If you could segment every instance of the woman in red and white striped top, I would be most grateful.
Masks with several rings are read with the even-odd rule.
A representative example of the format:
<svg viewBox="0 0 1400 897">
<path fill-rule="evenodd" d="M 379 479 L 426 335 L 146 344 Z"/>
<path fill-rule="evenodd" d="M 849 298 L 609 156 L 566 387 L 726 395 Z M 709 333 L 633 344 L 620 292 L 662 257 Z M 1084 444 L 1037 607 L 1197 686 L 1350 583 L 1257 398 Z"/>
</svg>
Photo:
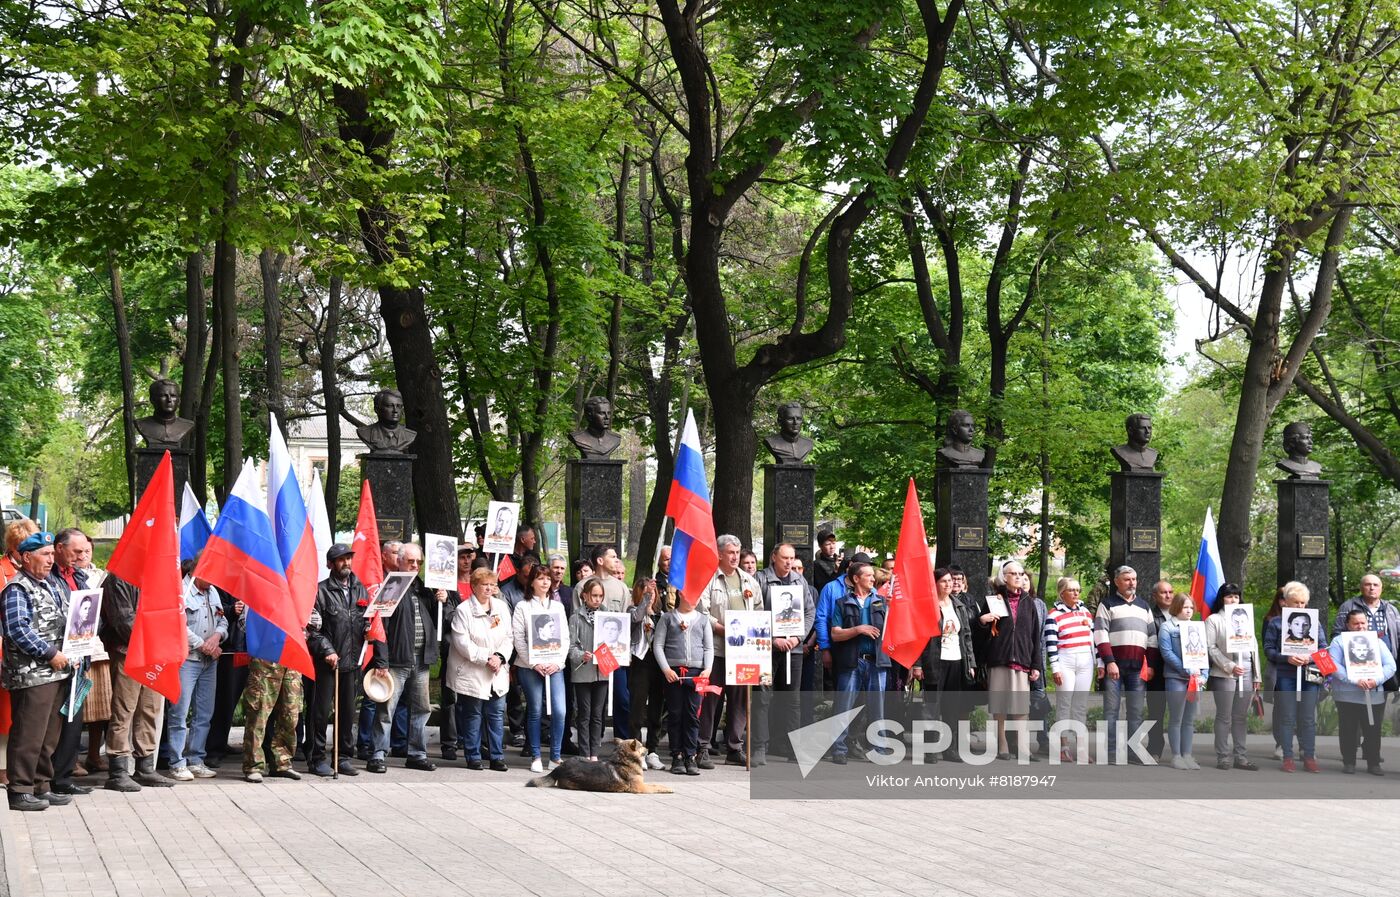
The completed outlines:
<svg viewBox="0 0 1400 897">
<path fill-rule="evenodd" d="M 1086 725 L 1089 694 L 1093 684 L 1096 662 L 1093 645 L 1093 616 L 1081 602 L 1082 589 L 1078 581 L 1070 577 L 1061 577 L 1057 583 L 1057 591 L 1060 599 L 1046 616 L 1044 631 L 1045 655 L 1056 685 L 1057 721 L 1073 720 Z M 1088 742 L 1082 744 L 1072 731 L 1061 749 L 1061 761 L 1074 763 L 1076 754 L 1082 754 L 1091 762 Z"/>
</svg>

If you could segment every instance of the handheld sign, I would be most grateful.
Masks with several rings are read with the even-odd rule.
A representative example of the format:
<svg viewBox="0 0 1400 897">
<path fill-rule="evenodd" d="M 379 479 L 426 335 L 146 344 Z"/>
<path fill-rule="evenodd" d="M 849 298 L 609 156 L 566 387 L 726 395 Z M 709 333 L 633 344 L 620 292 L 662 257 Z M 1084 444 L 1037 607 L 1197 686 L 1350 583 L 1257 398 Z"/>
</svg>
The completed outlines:
<svg viewBox="0 0 1400 897">
<path fill-rule="evenodd" d="M 1382 675 L 1382 667 L 1378 632 L 1368 631 L 1339 633 L 1338 638 L 1342 640 L 1348 678 L 1354 681 L 1365 679 L 1380 680 Z"/>
<path fill-rule="evenodd" d="M 401 571 L 389 572 L 384 582 L 367 607 L 363 615 L 368 618 L 377 610 L 383 619 L 391 616 L 417 580 L 415 573 Z"/>
<path fill-rule="evenodd" d="M 1317 650 L 1318 610 L 1308 608 L 1283 608 L 1281 612 L 1282 624 L 1280 653 L 1287 657 L 1309 657 Z"/>
<path fill-rule="evenodd" d="M 89 589 L 72 592 L 61 650 L 63 654 L 72 659 L 92 656 L 100 650 L 101 643 L 96 634 L 100 611 L 102 593 L 101 589 Z"/>
<path fill-rule="evenodd" d="M 595 646 L 593 650 L 596 659 L 602 653 L 601 649 L 605 646 L 609 649 L 609 653 L 618 667 L 626 667 L 630 665 L 631 654 L 630 645 L 630 616 L 625 613 L 597 611 L 594 614 L 594 636 Z"/>
<path fill-rule="evenodd" d="M 424 571 L 424 582 L 427 587 L 435 590 L 440 589 L 450 591 L 457 588 L 456 565 L 456 539 L 447 535 L 428 533 L 425 537 L 425 551 L 426 559 Z"/>
<path fill-rule="evenodd" d="M 736 685 L 758 686 L 772 684 L 772 614 L 768 611 L 748 611 L 730 610 L 725 613 L 726 665 L 726 682 Z"/>
<path fill-rule="evenodd" d="M 987 594 L 986 600 L 988 611 L 998 618 L 1004 618 L 1009 617 L 1009 610 L 1003 597 L 998 594 Z"/>
<path fill-rule="evenodd" d="M 1209 669 L 1209 660 L 1206 640 L 1205 623 L 1197 621 L 1186 621 L 1179 624 L 1183 656 L 1183 666 L 1189 670 L 1198 670 Z"/>
<path fill-rule="evenodd" d="M 1254 654 L 1255 648 L 1253 606 L 1245 604 L 1238 604 L 1225 607 L 1220 612 L 1224 617 L 1226 629 L 1226 652 L 1233 654 Z"/>
<path fill-rule="evenodd" d="M 486 534 L 481 549 L 482 554 L 509 554 L 514 548 L 516 528 L 520 507 L 519 502 L 490 501 L 488 509 Z"/>
<path fill-rule="evenodd" d="M 798 583 L 793 585 L 772 585 L 769 592 L 773 618 L 773 636 L 779 638 L 795 637 L 800 639 L 805 635 L 804 614 L 804 587 Z"/>
</svg>

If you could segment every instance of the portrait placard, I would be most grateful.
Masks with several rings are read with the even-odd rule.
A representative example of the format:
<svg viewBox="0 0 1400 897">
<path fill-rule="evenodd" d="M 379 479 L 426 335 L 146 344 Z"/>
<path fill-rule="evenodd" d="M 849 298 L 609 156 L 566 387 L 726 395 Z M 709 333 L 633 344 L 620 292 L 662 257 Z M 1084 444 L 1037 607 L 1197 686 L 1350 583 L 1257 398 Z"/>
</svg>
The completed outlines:
<svg viewBox="0 0 1400 897">
<path fill-rule="evenodd" d="M 1378 632 L 1367 630 L 1358 632 L 1347 631 L 1339 634 L 1337 638 L 1342 639 L 1348 679 L 1355 681 L 1364 679 L 1379 680 L 1382 675 L 1382 667 Z"/>
<path fill-rule="evenodd" d="M 98 589 L 75 590 L 71 595 L 61 652 L 70 659 L 89 657 L 99 651 L 101 643 L 96 634 L 99 620 L 102 590 Z"/>
<path fill-rule="evenodd" d="M 999 618 L 1004 618 L 1009 617 L 1009 610 L 1003 597 L 994 593 L 986 595 L 986 600 L 988 611 Z"/>
<path fill-rule="evenodd" d="M 453 590 L 457 589 L 456 564 L 456 553 L 457 541 L 454 537 L 440 534 L 429 533 L 425 535 L 425 554 L 424 581 L 426 586 L 431 589 Z"/>
<path fill-rule="evenodd" d="M 1194 621 L 1187 621 L 1179 623 L 1183 657 L 1183 666 L 1189 670 L 1209 669 L 1209 659 L 1206 638 L 1206 628 L 1204 622 Z"/>
<path fill-rule="evenodd" d="M 804 614 L 804 587 L 799 584 L 770 586 L 769 594 L 773 618 L 773 636 L 781 638 L 793 637 L 801 638 L 805 635 Z"/>
<path fill-rule="evenodd" d="M 1315 609 L 1307 608 L 1282 608 L 1281 613 L 1282 624 L 1280 653 L 1284 656 L 1308 657 L 1318 649 L 1317 637 L 1319 612 Z"/>
<path fill-rule="evenodd" d="M 726 682 L 733 685 L 759 686 L 772 684 L 772 614 L 768 611 L 753 611 L 731 610 L 725 613 L 725 647 Z"/>
<path fill-rule="evenodd" d="M 418 579 L 414 573 L 402 571 L 389 572 L 385 580 L 366 608 L 364 616 L 369 617 L 377 611 L 383 619 L 392 616 L 401 602 Z"/>
<path fill-rule="evenodd" d="M 1253 654 L 1255 650 L 1255 642 L 1253 614 L 1253 606 L 1246 604 L 1234 604 L 1223 607 L 1220 612 L 1224 617 L 1226 629 L 1226 652 L 1233 654 Z"/>
<path fill-rule="evenodd" d="M 486 526 L 486 534 L 481 547 L 482 554 L 510 554 L 514 548 L 517 522 L 521 505 L 517 502 L 493 501 L 489 502 Z"/>
<path fill-rule="evenodd" d="M 594 649 L 591 653 L 595 654 L 594 664 L 598 664 L 598 646 L 606 645 L 620 668 L 629 666 L 631 657 L 630 644 L 631 619 L 627 613 L 600 611 L 594 612 Z"/>
<path fill-rule="evenodd" d="M 549 610 L 527 610 L 526 619 L 526 631 L 528 639 L 528 660 L 531 665 L 550 664 L 562 667 L 567 656 L 567 645 L 565 637 L 567 630 L 562 608 L 556 606 L 558 602 L 552 602 Z"/>
</svg>

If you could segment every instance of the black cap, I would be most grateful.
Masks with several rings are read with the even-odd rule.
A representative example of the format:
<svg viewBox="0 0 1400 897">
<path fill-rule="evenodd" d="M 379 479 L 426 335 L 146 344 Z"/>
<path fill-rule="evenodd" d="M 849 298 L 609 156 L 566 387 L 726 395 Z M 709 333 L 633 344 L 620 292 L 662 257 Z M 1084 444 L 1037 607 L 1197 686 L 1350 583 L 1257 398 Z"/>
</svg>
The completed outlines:
<svg viewBox="0 0 1400 897">
<path fill-rule="evenodd" d="M 337 543 L 327 550 L 326 559 L 328 564 L 342 557 L 349 555 L 354 555 L 354 551 L 349 545 L 342 543 Z"/>
<path fill-rule="evenodd" d="M 872 562 L 870 555 L 865 552 L 856 552 L 851 559 L 851 563 L 864 563 L 868 564 Z"/>
<path fill-rule="evenodd" d="M 830 540 L 835 540 L 835 534 L 829 530 L 823 530 L 818 533 L 817 544 L 820 545 Z"/>
</svg>

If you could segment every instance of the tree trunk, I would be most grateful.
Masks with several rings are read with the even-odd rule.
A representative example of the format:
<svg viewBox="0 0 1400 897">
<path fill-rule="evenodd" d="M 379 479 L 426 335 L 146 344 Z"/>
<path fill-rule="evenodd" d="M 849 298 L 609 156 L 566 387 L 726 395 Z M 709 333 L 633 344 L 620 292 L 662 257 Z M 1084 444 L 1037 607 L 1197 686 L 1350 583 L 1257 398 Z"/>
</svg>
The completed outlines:
<svg viewBox="0 0 1400 897">
<path fill-rule="evenodd" d="M 286 417 L 282 352 L 282 313 L 280 293 L 280 279 L 286 256 L 264 247 L 259 256 L 259 264 L 262 286 L 263 299 L 266 378 L 266 404 L 282 432 L 286 434 Z"/>
<path fill-rule="evenodd" d="M 391 352 L 396 382 L 401 385 L 405 406 L 405 425 L 418 432 L 412 450 L 417 457 L 413 471 L 416 516 L 421 530 L 460 536 L 461 524 L 456 496 L 450 429 L 444 396 L 441 368 L 436 364 L 434 343 L 421 286 L 402 287 L 386 282 L 379 284 L 380 311 Z M 369 109 L 369 93 L 366 88 L 335 86 L 334 101 L 340 115 L 339 136 L 346 145 L 363 155 L 378 174 L 390 171 L 388 156 L 395 136 L 393 129 L 372 121 Z M 362 242 L 372 263 L 383 270 L 409 251 L 401 235 L 395 232 L 390 214 L 370 196 L 358 211 Z"/>
<path fill-rule="evenodd" d="M 711 391 L 713 405 L 722 411 L 714 416 L 715 468 L 712 496 L 716 533 L 734 534 L 745 546 L 753 545 L 752 522 L 752 507 L 755 459 L 759 440 L 753 419 L 758 389 L 730 383 L 728 392 Z"/>
<path fill-rule="evenodd" d="M 135 408 L 136 398 L 129 326 L 125 305 L 121 269 L 113 253 L 108 254 L 108 271 L 110 283 L 110 298 L 113 306 L 115 334 L 117 343 L 122 390 L 122 410 L 123 442 L 128 488 L 128 510 L 134 510 L 136 499 L 136 451 Z"/>
<path fill-rule="evenodd" d="M 235 129 L 230 131 L 225 140 L 227 170 L 224 181 L 219 236 L 215 244 L 214 271 L 214 302 L 219 308 L 221 333 L 221 360 L 224 408 L 224 467 L 219 501 L 221 505 L 231 491 L 240 471 L 244 453 L 242 436 L 241 381 L 239 368 L 238 323 L 239 318 L 236 285 L 237 248 L 232 236 L 232 224 L 239 201 L 239 150 L 242 134 Z M 239 108 L 244 100 L 245 67 L 239 60 L 238 52 L 244 48 L 252 31 L 252 22 L 248 12 L 238 14 L 231 43 L 234 52 L 227 77 L 229 106 Z"/>
<path fill-rule="evenodd" d="M 327 310 L 321 344 L 319 348 L 327 447 L 327 475 L 324 487 L 327 512 L 333 528 L 337 518 L 341 468 L 341 436 L 340 413 L 343 402 L 338 385 L 336 354 L 343 282 L 339 275 L 330 278 Z"/>
<path fill-rule="evenodd" d="M 214 272 L 214 301 L 219 310 L 220 339 L 220 364 L 223 387 L 222 395 L 224 410 L 223 468 L 218 500 L 221 506 L 237 481 L 244 453 L 242 431 L 241 386 L 238 345 L 238 306 L 236 288 L 237 249 L 230 240 L 226 223 L 215 247 Z M 225 185 L 226 199 L 223 211 L 227 222 L 236 204 L 237 175 L 231 173 Z"/>
<path fill-rule="evenodd" d="M 207 472 L 208 468 L 208 438 L 211 413 L 214 403 L 215 388 L 222 357 L 222 310 L 216 302 L 212 307 L 211 334 L 209 349 L 205 362 L 202 382 L 195 415 L 194 450 L 190 473 L 190 484 L 200 501 L 206 501 L 208 494 Z"/>
<path fill-rule="evenodd" d="M 195 420 L 200 399 L 200 392 L 209 337 L 207 329 L 207 298 L 204 288 L 204 252 L 200 249 L 188 254 L 185 261 L 186 297 L 186 345 L 182 364 L 180 416 Z"/>
<path fill-rule="evenodd" d="M 33 471 L 29 505 L 29 518 L 43 529 L 47 529 L 47 521 L 40 521 L 39 508 L 41 496 L 41 470 L 37 465 Z"/>
</svg>

